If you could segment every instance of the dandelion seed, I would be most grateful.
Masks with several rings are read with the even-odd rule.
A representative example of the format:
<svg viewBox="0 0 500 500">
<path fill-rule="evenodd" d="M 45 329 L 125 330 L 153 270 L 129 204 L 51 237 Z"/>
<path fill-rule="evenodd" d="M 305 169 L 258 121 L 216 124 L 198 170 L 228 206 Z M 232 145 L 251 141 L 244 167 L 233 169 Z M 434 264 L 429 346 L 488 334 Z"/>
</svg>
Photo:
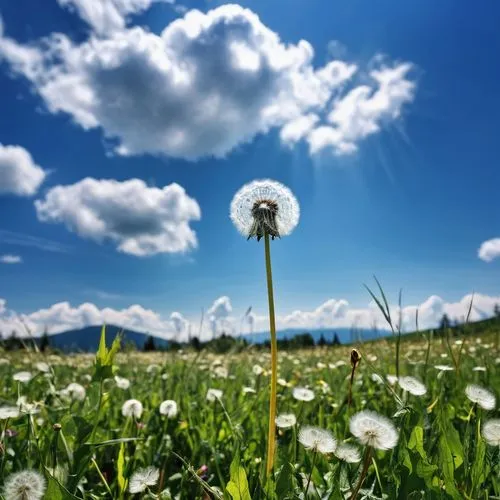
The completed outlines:
<svg viewBox="0 0 500 500">
<path fill-rule="evenodd" d="M 500 419 L 493 419 L 484 423 L 482 430 L 483 437 L 489 445 L 496 446 L 500 446 Z"/>
<path fill-rule="evenodd" d="M 41 500 L 45 492 L 46 484 L 44 477 L 36 471 L 32 470 L 25 470 L 10 475 L 5 481 L 4 490 L 4 495 L 7 500 Z"/>
<path fill-rule="evenodd" d="M 24 371 L 20 371 L 22 372 L 15 373 L 13 376 L 13 380 L 25 383 L 29 382 L 33 377 L 31 373 L 32 372 Z"/>
<path fill-rule="evenodd" d="M 493 410 L 496 405 L 496 398 L 494 394 L 488 390 L 482 387 L 472 384 L 468 384 L 465 390 L 465 394 L 470 401 L 479 405 L 482 409 L 489 410 Z"/>
<path fill-rule="evenodd" d="M 359 450 L 356 446 L 347 443 L 343 443 L 338 445 L 334 453 L 337 458 L 344 461 L 348 463 L 355 463 L 360 462 L 361 456 Z"/>
<path fill-rule="evenodd" d="M 211 389 L 213 388 L 209 389 L 208 389 L 206 397 L 207 401 L 212 402 L 222 399 L 223 391 L 216 389 Z"/>
<path fill-rule="evenodd" d="M 159 410 L 160 414 L 167 416 L 167 418 L 174 418 L 176 417 L 178 413 L 178 409 L 177 404 L 175 401 L 171 400 L 164 400 L 160 405 Z"/>
<path fill-rule="evenodd" d="M 351 418 L 349 424 L 350 432 L 363 444 L 381 450 L 387 450 L 395 447 L 398 441 L 398 433 L 392 421 L 383 416 L 371 411 L 366 410 L 355 414 Z"/>
<path fill-rule="evenodd" d="M 135 399 L 131 399 L 124 402 L 122 406 L 122 415 L 125 417 L 133 417 L 137 419 L 141 417 L 143 410 L 143 406 L 141 402 Z"/>
<path fill-rule="evenodd" d="M 296 423 L 296 418 L 294 414 L 282 414 L 277 416 L 275 420 L 276 424 L 277 427 L 283 429 L 292 427 L 297 424 Z"/>
<path fill-rule="evenodd" d="M 20 413 L 19 409 L 15 407 L 3 406 L 4 407 L 0 407 L 0 420 L 5 420 L 19 417 Z"/>
<path fill-rule="evenodd" d="M 310 449 L 325 454 L 334 452 L 337 446 L 337 442 L 331 433 L 327 430 L 316 427 L 307 426 L 300 429 L 298 437 L 299 442 L 307 449 Z"/>
<path fill-rule="evenodd" d="M 315 395 L 313 391 L 309 389 L 301 387 L 297 387 L 293 389 L 293 397 L 297 400 L 307 402 L 312 401 L 315 397 Z"/>
<path fill-rule="evenodd" d="M 406 391 L 413 395 L 417 396 L 421 396 L 427 393 L 427 389 L 424 384 L 417 379 L 413 377 L 409 376 L 402 376 L 404 377 L 399 377 L 398 382 L 401 388 Z"/>
<path fill-rule="evenodd" d="M 129 389 L 130 385 L 130 381 L 126 378 L 121 377 L 119 376 L 115 376 L 114 379 L 116 384 L 118 388 L 125 390 Z"/>
<path fill-rule="evenodd" d="M 151 466 L 145 468 L 139 469 L 135 472 L 132 475 L 129 482 L 129 492 L 133 494 L 140 493 L 144 492 L 148 487 L 155 486 L 159 479 L 159 470 L 156 468 Z"/>
</svg>

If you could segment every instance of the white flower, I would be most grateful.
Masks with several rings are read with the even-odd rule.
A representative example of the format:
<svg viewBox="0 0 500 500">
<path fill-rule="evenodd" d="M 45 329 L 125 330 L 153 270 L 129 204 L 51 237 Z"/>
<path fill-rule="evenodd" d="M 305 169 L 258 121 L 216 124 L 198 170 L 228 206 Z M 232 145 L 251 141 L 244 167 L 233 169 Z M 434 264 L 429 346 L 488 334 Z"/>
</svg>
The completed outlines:
<svg viewBox="0 0 500 500">
<path fill-rule="evenodd" d="M 487 443 L 493 446 L 500 446 L 500 419 L 493 419 L 484 423 L 482 430 L 482 434 Z"/>
<path fill-rule="evenodd" d="M 212 402 L 216 401 L 214 400 L 218 400 L 222 397 L 223 393 L 221 390 L 210 388 L 212 389 L 208 389 L 206 397 L 207 401 Z"/>
<path fill-rule="evenodd" d="M 13 380 L 25 383 L 29 382 L 32 378 L 33 377 L 31 373 L 32 372 L 24 371 L 20 371 L 22 372 L 18 372 L 13 375 Z"/>
<path fill-rule="evenodd" d="M 350 431 L 362 444 L 370 446 L 377 449 L 387 450 L 395 447 L 398 441 L 398 433 L 391 420 L 372 411 L 365 410 L 355 414 L 351 418 L 349 424 Z"/>
<path fill-rule="evenodd" d="M 486 410 L 493 410 L 496 405 L 496 398 L 494 394 L 488 390 L 477 385 L 471 384 L 468 384 L 465 390 L 465 393 L 469 400 L 477 404 L 482 408 Z"/>
<path fill-rule="evenodd" d="M 277 426 L 278 427 L 283 429 L 292 427 L 297 424 L 296 423 L 296 418 L 294 414 L 281 414 L 276 417 L 275 422 Z"/>
<path fill-rule="evenodd" d="M 15 407 L 3 406 L 4 407 L 0 407 L 0 420 L 5 420 L 19 417 L 20 413 L 19 409 Z"/>
<path fill-rule="evenodd" d="M 177 404 L 175 401 L 171 400 L 164 400 L 160 405 L 159 410 L 160 414 L 167 416 L 169 418 L 174 418 L 176 417 L 178 413 L 178 409 Z"/>
<path fill-rule="evenodd" d="M 228 371 L 226 367 L 222 366 L 218 366 L 214 369 L 214 373 L 216 377 L 221 378 L 227 378 L 228 376 Z"/>
<path fill-rule="evenodd" d="M 287 235 L 291 233 L 298 223 L 300 214 L 299 204 L 290 190 L 279 182 L 266 179 L 251 182 L 243 186 L 235 195 L 231 203 L 230 216 L 237 229 L 247 238 L 255 237 L 259 240 L 267 232 L 273 238 Z"/>
<path fill-rule="evenodd" d="M 125 390 L 127 390 L 130 386 L 130 381 L 126 378 L 121 377 L 119 376 L 115 376 L 114 379 L 116 384 L 118 388 Z"/>
<path fill-rule="evenodd" d="M 301 428 L 299 432 L 298 439 L 299 441 L 305 448 L 325 454 L 334 452 L 337 444 L 335 439 L 331 433 L 327 430 L 315 427 L 306 426 Z"/>
<path fill-rule="evenodd" d="M 157 372 L 160 370 L 160 366 L 156 364 L 151 364 L 147 366 L 146 372 L 149 374 Z"/>
<path fill-rule="evenodd" d="M 472 369 L 472 370 L 478 372 L 485 372 L 487 371 L 486 367 L 482 366 L 477 366 Z"/>
<path fill-rule="evenodd" d="M 150 466 L 150 467 L 139 469 L 135 472 L 132 475 L 129 482 L 129 492 L 133 494 L 138 493 L 144 492 L 148 487 L 156 485 L 159 479 L 159 471 L 157 468 Z"/>
<path fill-rule="evenodd" d="M 356 463 L 361 460 L 361 456 L 359 450 L 356 446 L 350 444 L 344 443 L 338 445 L 334 453 L 335 453 L 336 457 L 348 463 Z"/>
<path fill-rule="evenodd" d="M 141 402 L 135 399 L 132 399 L 125 401 L 122 407 L 122 415 L 126 417 L 133 417 L 137 419 L 141 417 L 143 410 L 143 406 Z"/>
<path fill-rule="evenodd" d="M 45 492 L 46 484 L 44 477 L 39 472 L 32 470 L 25 470 L 10 475 L 5 481 L 4 490 L 4 497 L 8 500 L 41 500 Z"/>
<path fill-rule="evenodd" d="M 315 395 L 313 391 L 309 389 L 301 387 L 297 387 L 293 389 L 293 396 L 296 400 L 308 402 L 313 400 L 315 397 Z"/>
<path fill-rule="evenodd" d="M 44 373 L 49 373 L 50 371 L 50 367 L 47 363 L 43 362 L 37 362 L 35 365 L 36 369 L 41 372 Z"/>
<path fill-rule="evenodd" d="M 26 397 L 27 396 L 20 396 L 17 401 L 16 403 L 21 413 L 29 414 L 34 415 L 40 412 L 40 410 L 37 403 L 29 403 Z"/>
<path fill-rule="evenodd" d="M 83 401 L 86 396 L 86 392 L 85 388 L 81 385 L 77 383 L 71 383 L 59 393 L 63 396 L 74 401 Z"/>
<path fill-rule="evenodd" d="M 442 372 L 445 371 L 453 371 L 454 369 L 452 366 L 448 365 L 435 365 L 434 368 Z"/>
<path fill-rule="evenodd" d="M 398 377 L 394 375 L 389 374 L 385 376 L 390 385 L 395 385 L 397 383 L 398 379 Z"/>
<path fill-rule="evenodd" d="M 423 395 L 428 391 L 425 385 L 417 379 L 413 377 L 409 376 L 403 376 L 398 378 L 398 382 L 401 388 L 406 391 L 416 396 L 421 396 Z"/>
<path fill-rule="evenodd" d="M 254 388 L 250 387 L 243 387 L 242 392 L 245 394 L 253 393 L 252 394 L 256 393 L 256 390 Z"/>
<path fill-rule="evenodd" d="M 262 374 L 264 371 L 264 370 L 260 365 L 256 364 L 252 366 L 252 369 L 253 373 L 258 376 Z"/>
</svg>

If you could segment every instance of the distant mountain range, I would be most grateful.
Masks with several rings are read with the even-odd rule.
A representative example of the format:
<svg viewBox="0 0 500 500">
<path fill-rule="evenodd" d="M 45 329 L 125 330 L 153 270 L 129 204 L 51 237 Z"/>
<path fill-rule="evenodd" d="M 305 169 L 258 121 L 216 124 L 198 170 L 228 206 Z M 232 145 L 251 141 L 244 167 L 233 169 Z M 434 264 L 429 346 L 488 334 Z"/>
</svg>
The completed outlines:
<svg viewBox="0 0 500 500">
<path fill-rule="evenodd" d="M 50 345 L 67 352 L 96 352 L 99 343 L 101 331 L 101 326 L 91 326 L 80 329 L 76 329 L 48 336 Z M 277 332 L 278 339 L 290 339 L 299 334 L 310 333 L 316 344 L 322 335 L 327 342 L 331 342 L 336 333 L 341 343 L 370 340 L 387 335 L 387 331 L 366 329 L 354 330 L 347 328 L 335 328 L 310 330 L 300 329 L 287 329 Z M 114 339 L 118 332 L 123 332 L 123 343 L 133 343 L 138 349 L 142 349 L 149 335 L 112 325 L 106 325 L 106 334 L 108 345 Z M 243 335 L 244 339 L 251 343 L 263 343 L 271 337 L 268 331 Z M 160 337 L 151 334 L 157 347 L 167 347 L 169 342 Z"/>
</svg>

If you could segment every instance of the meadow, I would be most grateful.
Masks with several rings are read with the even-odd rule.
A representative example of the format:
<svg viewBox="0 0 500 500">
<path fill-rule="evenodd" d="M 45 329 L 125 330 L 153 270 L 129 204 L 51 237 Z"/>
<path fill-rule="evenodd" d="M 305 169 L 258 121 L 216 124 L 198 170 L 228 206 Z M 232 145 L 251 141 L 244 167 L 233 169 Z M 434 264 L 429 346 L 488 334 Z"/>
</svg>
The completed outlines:
<svg viewBox="0 0 500 500">
<path fill-rule="evenodd" d="M 64 355 L 27 350 L 0 354 L 1 479 L 3 499 L 33 499 L 167 498 L 282 499 L 305 498 L 338 499 L 352 498 L 377 499 L 489 499 L 500 498 L 500 447 L 499 414 L 494 393 L 500 386 L 500 354 L 494 333 L 454 337 L 424 335 L 402 340 L 400 348 L 400 379 L 395 378 L 395 343 L 390 338 L 358 345 L 354 355 L 351 346 L 306 349 L 279 353 L 277 439 L 274 473 L 266 475 L 265 466 L 269 398 L 270 354 L 247 347 L 244 352 L 219 355 L 203 351 L 167 353 L 118 353 L 119 343 L 101 345 L 97 354 Z M 379 435 L 363 434 L 367 429 L 354 422 L 355 415 L 380 417 Z"/>
</svg>

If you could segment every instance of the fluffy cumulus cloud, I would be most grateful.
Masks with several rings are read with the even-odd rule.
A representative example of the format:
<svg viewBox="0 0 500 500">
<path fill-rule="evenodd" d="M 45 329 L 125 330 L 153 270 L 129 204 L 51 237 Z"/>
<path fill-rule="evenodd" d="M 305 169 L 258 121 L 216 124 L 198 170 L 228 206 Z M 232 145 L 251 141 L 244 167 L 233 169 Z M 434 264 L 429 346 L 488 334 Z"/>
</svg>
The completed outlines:
<svg viewBox="0 0 500 500">
<path fill-rule="evenodd" d="M 138 26 L 125 27 L 126 12 L 148 8 L 150 0 L 59 0 L 66 5 L 71 4 L 98 31 L 80 44 L 59 33 L 30 44 L 21 44 L 5 35 L 0 38 L 0 59 L 6 59 L 13 73 L 26 78 L 43 100 L 49 112 L 67 114 L 84 129 L 100 128 L 120 155 L 151 153 L 192 160 L 207 156 L 222 157 L 242 144 L 274 128 L 279 131 L 283 143 L 290 145 L 302 140 L 308 142 L 312 154 L 328 148 L 339 154 L 352 154 L 364 138 L 380 131 L 382 127 L 400 118 L 406 105 L 414 99 L 416 85 L 411 76 L 412 64 L 375 58 L 368 72 L 352 62 L 336 59 L 318 67 L 313 66 L 314 50 L 309 42 L 301 40 L 294 44 L 286 44 L 250 10 L 237 5 L 224 5 L 205 13 L 193 9 L 167 26 L 159 35 Z"/>
<path fill-rule="evenodd" d="M 486 262 L 490 262 L 499 257 L 500 257 L 500 238 L 495 238 L 486 241 L 482 243 L 478 251 L 478 257 L 482 260 Z"/>
<path fill-rule="evenodd" d="M 22 262 L 22 258 L 19 256 L 10 254 L 0 255 L 0 263 L 7 264 L 18 264 Z"/>
<path fill-rule="evenodd" d="M 201 214 L 199 206 L 195 200 L 189 197 L 181 186 L 174 183 L 161 188 L 147 186 L 142 180 L 134 179 L 121 182 L 114 180 L 99 180 L 91 178 L 86 178 L 72 185 L 52 187 L 43 198 L 35 201 L 37 216 L 42 222 L 62 223 L 70 230 L 85 238 L 100 242 L 104 240 L 110 240 L 116 243 L 118 251 L 137 256 L 146 256 L 161 253 L 185 252 L 198 246 L 196 235 L 189 222 L 200 219 Z"/>
<path fill-rule="evenodd" d="M 5 194 L 12 194 L 20 196 L 30 196 L 35 194 L 46 176 L 46 172 L 38 165 L 34 161 L 31 155 L 27 150 L 20 146 L 12 145 L 4 145 L 0 144 L 0 195 Z"/>
<path fill-rule="evenodd" d="M 223 331 L 228 334 L 232 333 L 234 329 L 234 321 L 231 316 L 232 308 L 231 302 L 229 296 L 221 296 L 213 302 L 212 306 L 208 309 L 207 313 L 212 334 L 212 335 L 216 335 L 218 331 Z"/>
<path fill-rule="evenodd" d="M 173 312 L 170 316 L 170 320 L 173 326 L 175 331 L 178 336 L 188 332 L 190 323 L 181 313 L 177 312 Z"/>
</svg>

